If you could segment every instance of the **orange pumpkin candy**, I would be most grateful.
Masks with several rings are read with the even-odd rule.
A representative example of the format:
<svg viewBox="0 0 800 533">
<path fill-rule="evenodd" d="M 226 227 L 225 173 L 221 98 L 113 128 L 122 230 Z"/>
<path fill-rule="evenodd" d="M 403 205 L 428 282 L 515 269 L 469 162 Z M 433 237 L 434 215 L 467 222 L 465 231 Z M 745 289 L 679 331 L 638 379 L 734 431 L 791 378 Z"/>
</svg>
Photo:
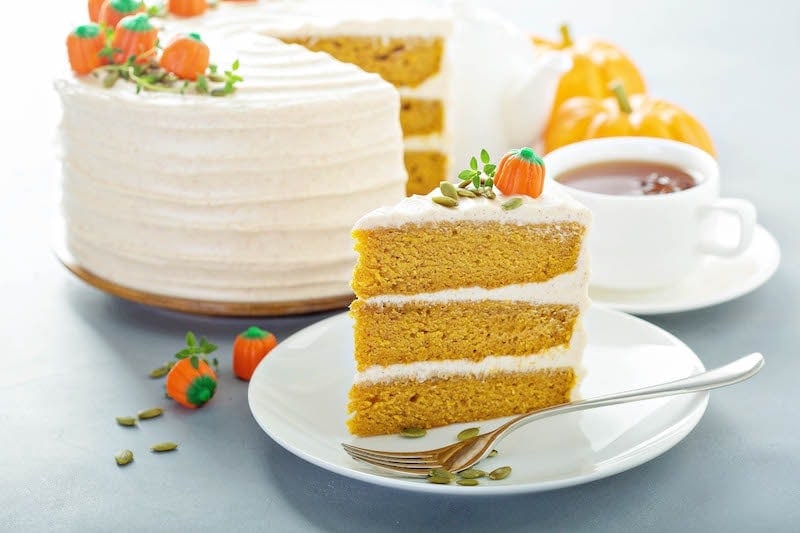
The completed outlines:
<svg viewBox="0 0 800 533">
<path fill-rule="evenodd" d="M 203 42 L 197 33 L 191 33 L 186 36 L 178 36 L 164 49 L 160 61 L 160 67 L 174 74 L 179 78 L 194 81 L 199 76 L 204 74 L 209 65 L 209 58 L 210 54 L 208 46 Z"/>
<path fill-rule="evenodd" d="M 130 57 L 135 56 L 135 63 L 147 63 L 156 52 L 156 46 L 158 39 L 158 31 L 151 24 L 146 13 L 124 17 L 117 25 L 112 42 L 112 48 L 119 50 L 113 57 L 115 63 L 120 64 L 125 63 Z"/>
<path fill-rule="evenodd" d="M 187 357 L 178 361 L 170 370 L 166 377 L 165 384 L 167 396 L 184 406 L 190 408 L 201 407 L 213 397 L 216 391 L 217 379 L 216 374 L 204 360 L 194 357 Z"/>
<path fill-rule="evenodd" d="M 235 375 L 241 379 L 246 380 L 250 380 L 255 369 L 261 360 L 277 345 L 277 341 L 274 335 L 257 327 L 253 326 L 238 335 L 235 340 L 233 346 L 233 370 Z"/>
<path fill-rule="evenodd" d="M 116 28 L 119 23 L 124 17 L 146 12 L 146 8 L 144 4 L 141 0 L 105 0 L 99 9 L 98 14 L 98 22 L 109 28 Z"/>
<path fill-rule="evenodd" d="M 83 75 L 90 73 L 94 69 L 107 63 L 108 58 L 99 54 L 105 46 L 105 37 L 99 25 L 94 23 L 78 26 L 75 30 L 68 35 L 66 42 L 69 62 L 72 69 L 76 74 Z"/>
<path fill-rule="evenodd" d="M 543 160 L 528 146 L 508 152 L 502 157 L 497 166 L 493 180 L 495 186 L 505 195 L 526 195 L 535 198 L 541 195 L 544 181 L 545 167 Z"/>
<path fill-rule="evenodd" d="M 99 18 L 99 13 L 103 3 L 106 0 L 88 0 L 87 5 L 88 12 L 89 18 L 92 22 L 98 22 Z"/>
<path fill-rule="evenodd" d="M 187 17 L 200 15 L 206 11 L 207 7 L 207 0 L 168 0 L 168 10 L 172 15 Z"/>
</svg>

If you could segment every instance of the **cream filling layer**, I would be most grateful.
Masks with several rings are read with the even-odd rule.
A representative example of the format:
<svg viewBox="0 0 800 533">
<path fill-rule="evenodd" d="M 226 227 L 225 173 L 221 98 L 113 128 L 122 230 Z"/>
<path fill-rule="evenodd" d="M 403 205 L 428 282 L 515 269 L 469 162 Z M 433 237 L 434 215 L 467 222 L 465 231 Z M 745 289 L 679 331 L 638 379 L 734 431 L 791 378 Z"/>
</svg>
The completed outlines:
<svg viewBox="0 0 800 533">
<path fill-rule="evenodd" d="M 404 148 L 406 152 L 414 152 L 418 151 L 429 152 L 429 151 L 446 153 L 448 148 L 448 142 L 442 134 L 434 133 L 435 134 L 423 135 L 416 135 L 403 138 Z"/>
<path fill-rule="evenodd" d="M 573 368 L 580 379 L 584 372 L 581 363 L 583 351 L 586 345 L 586 333 L 579 323 L 575 329 L 570 344 L 549 349 L 541 353 L 525 356 L 491 355 L 479 361 L 473 361 L 464 359 L 456 360 L 417 362 L 406 364 L 395 364 L 386 366 L 374 365 L 356 374 L 353 382 L 357 385 L 391 382 L 397 380 L 409 380 L 424 381 L 437 378 L 445 378 L 454 376 L 478 378 L 496 373 L 519 372 L 525 373 L 562 368 Z"/>
</svg>

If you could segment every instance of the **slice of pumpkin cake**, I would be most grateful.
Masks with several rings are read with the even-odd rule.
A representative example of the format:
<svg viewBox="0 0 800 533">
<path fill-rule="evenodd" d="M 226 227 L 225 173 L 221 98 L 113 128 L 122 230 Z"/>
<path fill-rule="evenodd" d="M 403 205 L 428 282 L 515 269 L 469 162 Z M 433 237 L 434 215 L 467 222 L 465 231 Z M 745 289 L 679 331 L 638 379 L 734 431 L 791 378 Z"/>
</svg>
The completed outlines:
<svg viewBox="0 0 800 533">
<path fill-rule="evenodd" d="M 365 215 L 354 225 L 353 234 L 359 256 L 351 284 L 357 298 L 349 308 L 354 321 L 356 375 L 349 397 L 349 431 L 358 436 L 397 433 L 406 428 L 425 428 L 510 415 L 570 401 L 580 375 L 580 362 L 586 341 L 580 318 L 588 305 L 589 270 L 586 238 L 591 212 L 572 198 L 554 191 L 543 191 L 544 165 L 531 149 L 525 148 L 507 153 L 495 169 L 485 151 L 460 174 L 461 185 L 445 182 L 427 196 L 412 196 L 391 207 L 380 208 Z"/>
</svg>

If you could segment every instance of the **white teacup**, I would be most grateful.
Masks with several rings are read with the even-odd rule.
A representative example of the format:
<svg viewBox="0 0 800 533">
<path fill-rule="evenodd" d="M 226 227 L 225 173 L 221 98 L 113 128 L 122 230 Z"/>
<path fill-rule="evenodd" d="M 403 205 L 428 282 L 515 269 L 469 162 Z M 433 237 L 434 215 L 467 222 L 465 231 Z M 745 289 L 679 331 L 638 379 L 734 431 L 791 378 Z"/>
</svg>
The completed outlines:
<svg viewBox="0 0 800 533">
<path fill-rule="evenodd" d="M 612 137 L 577 142 L 552 151 L 544 157 L 548 182 L 545 186 L 562 189 L 593 211 L 593 224 L 588 240 L 592 266 L 591 283 L 594 287 L 618 290 L 641 290 L 668 286 L 684 278 L 697 266 L 703 255 L 734 256 L 742 253 L 750 245 L 756 221 L 756 208 L 747 200 L 719 198 L 720 182 L 719 167 L 714 158 L 696 147 L 676 141 L 641 137 Z M 655 162 L 686 170 L 696 178 L 696 184 L 688 189 L 662 194 L 631 196 L 589 192 L 557 182 L 558 176 L 576 168 L 611 161 Z M 738 239 L 732 242 L 710 230 L 715 226 L 711 223 L 720 213 L 734 216 L 738 221 Z"/>
</svg>

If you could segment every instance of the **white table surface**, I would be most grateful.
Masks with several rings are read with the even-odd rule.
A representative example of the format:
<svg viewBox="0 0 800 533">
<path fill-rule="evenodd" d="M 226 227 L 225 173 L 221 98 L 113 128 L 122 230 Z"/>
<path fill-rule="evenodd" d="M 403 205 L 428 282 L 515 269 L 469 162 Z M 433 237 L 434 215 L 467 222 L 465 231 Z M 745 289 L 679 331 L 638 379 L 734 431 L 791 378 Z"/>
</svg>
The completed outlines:
<svg viewBox="0 0 800 533">
<path fill-rule="evenodd" d="M 232 337 L 254 321 L 194 317 L 156 311 L 110 297 L 76 280 L 54 259 L 50 232 L 59 178 L 53 159 L 53 132 L 60 112 L 49 79 L 66 64 L 62 41 L 72 26 L 83 21 L 83 0 L 58 2 L 19 2 L 9 6 L 0 36 L 4 71 L 0 101 L 4 130 L 0 233 L 2 237 L 0 329 L 0 531 L 343 531 L 677 531 L 797 531 L 800 523 L 800 470 L 798 314 L 800 171 L 798 167 L 800 4 L 788 0 L 767 2 L 681 1 L 496 1 L 491 4 L 515 14 L 521 27 L 554 35 L 559 22 L 568 20 L 576 33 L 604 35 L 626 48 L 642 68 L 653 93 L 682 104 L 705 122 L 716 142 L 723 175 L 723 195 L 747 197 L 758 207 L 760 223 L 779 240 L 783 262 L 770 282 L 740 299 L 702 310 L 647 318 L 687 342 L 710 368 L 750 351 L 762 351 L 768 364 L 752 381 L 712 393 L 707 412 L 693 432 L 669 452 L 635 469 L 582 486 L 545 493 L 497 498 L 438 497 L 384 489 L 327 472 L 286 452 L 259 429 L 246 406 L 247 384 L 231 377 L 229 356 Z M 140 451 L 133 466 L 119 469 L 111 455 L 133 440 L 112 422 L 115 416 L 158 403 L 162 382 L 150 380 L 144 374 L 176 351 L 186 330 L 204 333 L 221 344 L 220 391 L 211 405 L 190 415 L 179 411 L 142 429 L 134 445 L 143 447 L 153 439 L 173 439 L 186 443 L 176 455 L 155 457 Z M 256 321 L 282 338 L 328 314 Z"/>
</svg>

